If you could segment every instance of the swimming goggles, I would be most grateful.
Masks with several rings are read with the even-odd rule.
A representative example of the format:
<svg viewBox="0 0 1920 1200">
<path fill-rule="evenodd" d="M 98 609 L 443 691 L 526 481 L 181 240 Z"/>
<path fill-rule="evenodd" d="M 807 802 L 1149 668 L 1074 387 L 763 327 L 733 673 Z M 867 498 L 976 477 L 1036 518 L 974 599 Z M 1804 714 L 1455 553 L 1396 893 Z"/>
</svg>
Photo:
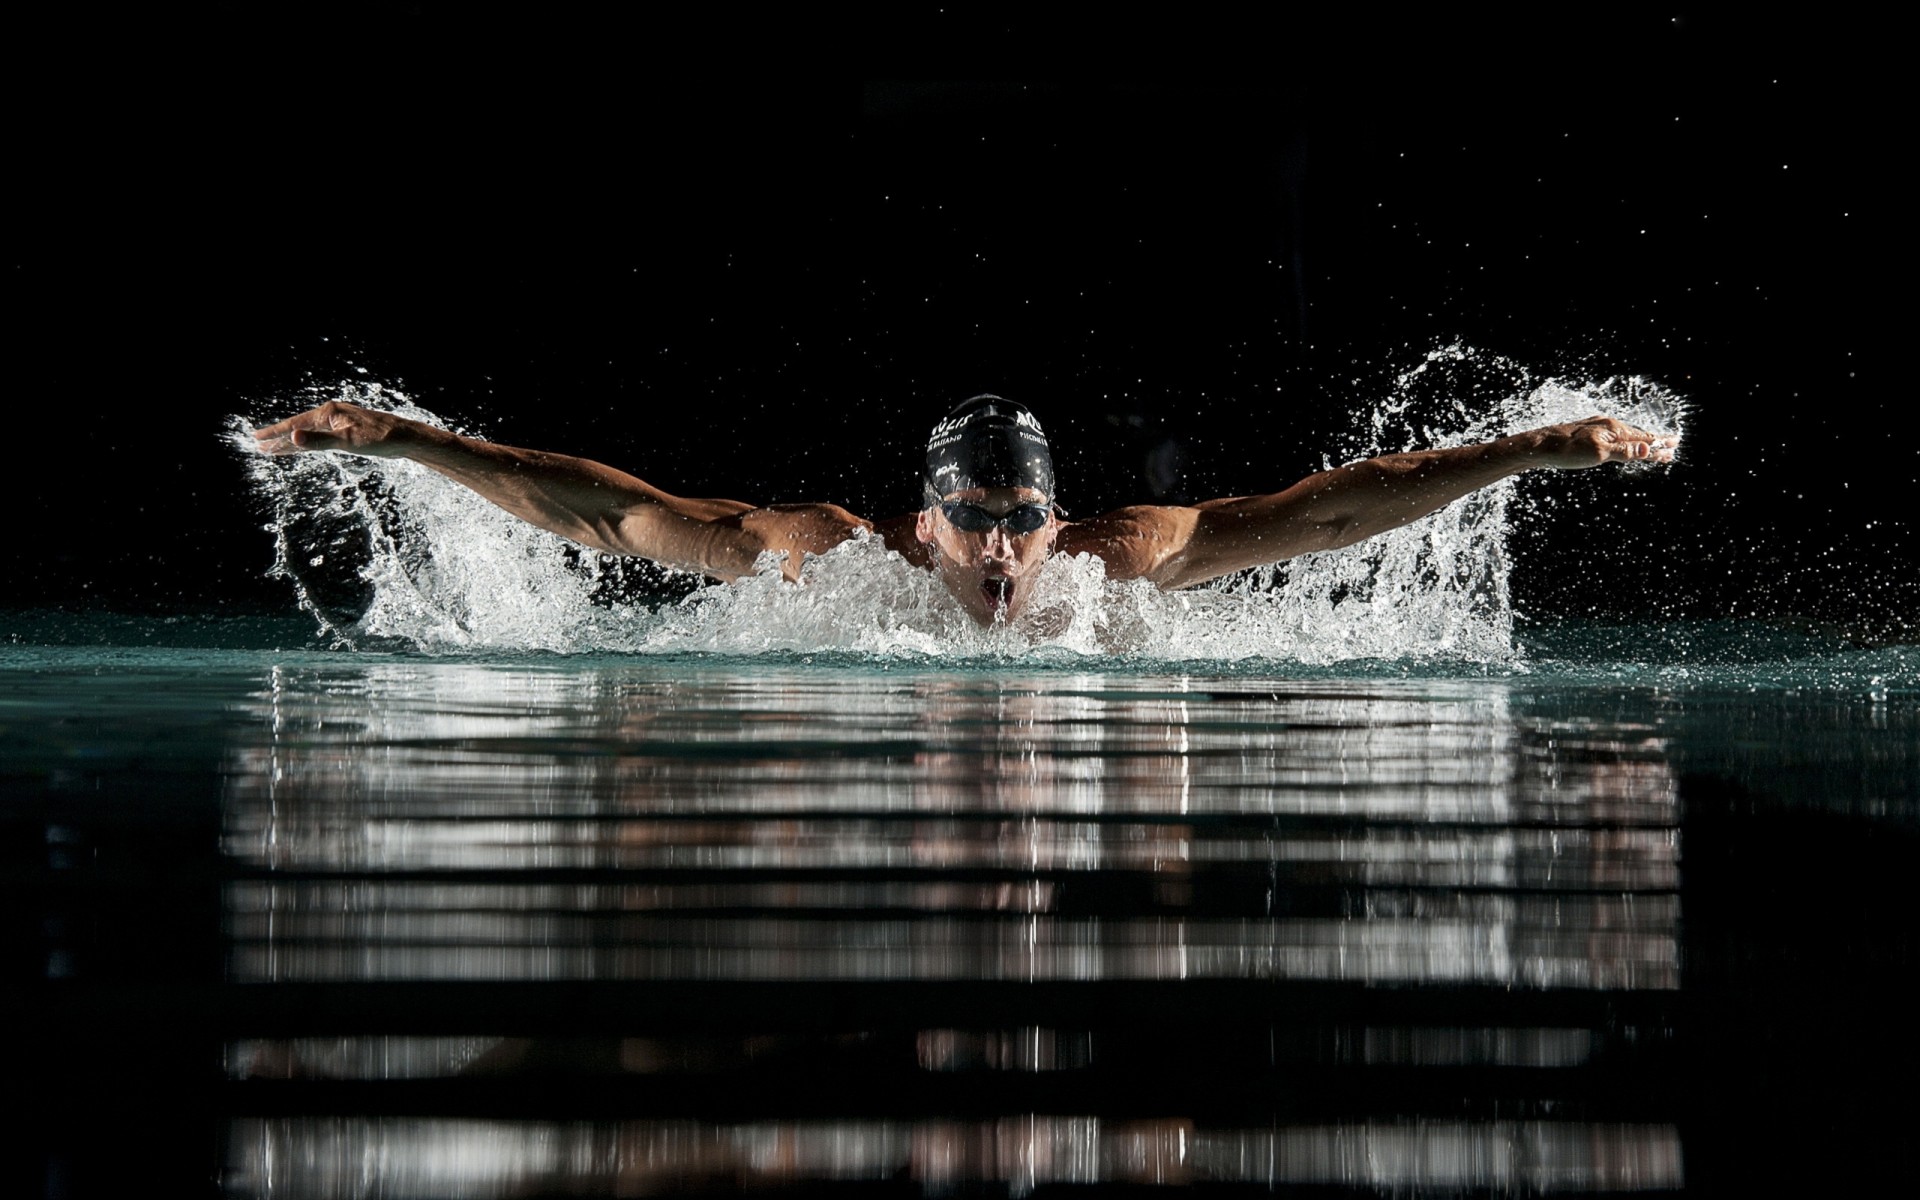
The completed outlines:
<svg viewBox="0 0 1920 1200">
<path fill-rule="evenodd" d="M 1035 532 L 1047 523 L 1051 511 L 1048 506 L 1030 503 L 1015 506 L 1003 515 L 996 516 L 976 504 L 956 501 L 940 503 L 940 510 L 954 528 L 965 533 L 978 533 L 987 531 L 998 525 L 1004 525 L 1012 535 L 1025 535 Z"/>
</svg>

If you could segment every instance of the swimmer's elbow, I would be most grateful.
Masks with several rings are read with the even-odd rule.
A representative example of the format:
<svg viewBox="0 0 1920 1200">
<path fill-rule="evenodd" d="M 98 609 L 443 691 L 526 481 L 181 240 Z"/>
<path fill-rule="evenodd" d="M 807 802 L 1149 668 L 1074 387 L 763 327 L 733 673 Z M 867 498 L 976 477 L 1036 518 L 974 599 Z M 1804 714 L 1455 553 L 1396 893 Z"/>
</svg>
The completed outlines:
<svg viewBox="0 0 1920 1200">
<path fill-rule="evenodd" d="M 1159 586 L 1171 590 L 1193 587 L 1249 569 L 1271 565 L 1308 553 L 1339 548 L 1364 539 L 1369 532 L 1358 519 L 1345 513 L 1295 514 L 1277 520 L 1272 513 L 1204 513 L 1189 543 L 1177 553 L 1169 556 L 1150 577 Z"/>
<path fill-rule="evenodd" d="M 562 534 L 585 546 L 611 555 L 643 558 L 669 569 L 691 572 L 729 581 L 751 575 L 760 552 L 768 548 L 732 521 L 705 521 L 678 516 L 651 505 L 582 523 L 579 532 Z"/>
<path fill-rule="evenodd" d="M 581 519 L 573 529 L 554 531 L 570 540 L 600 553 L 618 557 L 634 557 L 653 558 L 643 522 L 634 520 L 630 514 L 611 513 L 600 516 Z"/>
<path fill-rule="evenodd" d="M 1341 549 L 1365 540 L 1378 532 L 1354 514 L 1342 514 L 1314 522 L 1303 537 L 1303 546 L 1288 557 L 1313 552 Z"/>
</svg>

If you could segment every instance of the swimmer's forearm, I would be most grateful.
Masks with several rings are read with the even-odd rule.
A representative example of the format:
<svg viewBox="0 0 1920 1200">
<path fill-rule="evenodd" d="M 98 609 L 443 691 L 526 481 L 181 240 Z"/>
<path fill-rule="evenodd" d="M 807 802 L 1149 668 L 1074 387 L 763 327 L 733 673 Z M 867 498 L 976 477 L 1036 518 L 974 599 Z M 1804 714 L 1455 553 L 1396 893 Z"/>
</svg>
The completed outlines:
<svg viewBox="0 0 1920 1200">
<path fill-rule="evenodd" d="M 1539 458 L 1539 430 L 1470 446 L 1384 455 L 1327 471 L 1308 478 L 1277 498 L 1283 501 L 1297 491 L 1298 518 L 1311 528 L 1315 550 L 1340 548 L 1410 523 L 1480 489 L 1531 468 L 1547 464 Z"/>
<path fill-rule="evenodd" d="M 480 441 L 422 424 L 404 438 L 401 454 L 464 486 L 516 516 L 567 539 L 608 554 L 644 557 L 665 565 L 730 578 L 751 573 L 757 549 L 734 528 L 716 525 L 712 521 L 748 507 L 734 502 L 689 500 L 671 495 L 631 475 L 592 460 Z"/>
<path fill-rule="evenodd" d="M 1276 494 L 1217 500 L 1197 505 L 1194 527 L 1183 553 L 1172 556 L 1154 576 L 1164 587 L 1187 587 L 1255 566 L 1262 566 L 1304 554 L 1341 548 L 1417 520 L 1455 500 L 1532 467 L 1544 466 L 1542 431 L 1533 431 L 1471 446 L 1386 455 L 1317 473 Z"/>
<path fill-rule="evenodd" d="M 1385 455 L 1315 474 L 1277 494 L 1212 501 L 1196 506 L 1192 532 L 1179 553 L 1169 556 L 1151 575 L 1164 586 L 1183 587 L 1301 554 L 1344 547 L 1409 523 L 1475 491 L 1526 470 L 1538 468 L 1579 469 L 1626 461 L 1672 462 L 1678 436 L 1648 433 L 1612 418 L 1596 416 L 1580 421 L 1540 428 L 1469 446 Z"/>
<path fill-rule="evenodd" d="M 1182 550 L 1147 574 L 1165 588 L 1187 588 L 1250 568 L 1357 543 L 1408 524 L 1470 494 L 1529 468 L 1556 466 L 1552 430 L 1533 430 L 1491 442 L 1386 455 L 1311 474 L 1284 492 L 1213 500 L 1194 507 L 1194 524 Z"/>
<path fill-rule="evenodd" d="M 1381 456 L 1311 477 L 1291 491 L 1307 487 L 1307 515 L 1333 541 L 1322 549 L 1342 547 L 1411 522 L 1479 489 L 1529 469 L 1584 469 L 1610 462 L 1671 462 L 1679 440 L 1675 435 L 1656 435 L 1608 417 L 1598 417 L 1530 430 L 1475 445 Z"/>
<path fill-rule="evenodd" d="M 752 507 L 735 501 L 685 499 L 671 495 L 621 471 L 590 460 L 486 442 L 386 412 L 341 402 L 331 402 L 254 431 L 260 450 L 273 455 L 325 451 L 411 459 L 464 486 L 507 511 L 553 533 L 606 553 L 646 557 L 667 565 L 730 578 L 751 572 L 758 548 L 728 519 Z"/>
</svg>

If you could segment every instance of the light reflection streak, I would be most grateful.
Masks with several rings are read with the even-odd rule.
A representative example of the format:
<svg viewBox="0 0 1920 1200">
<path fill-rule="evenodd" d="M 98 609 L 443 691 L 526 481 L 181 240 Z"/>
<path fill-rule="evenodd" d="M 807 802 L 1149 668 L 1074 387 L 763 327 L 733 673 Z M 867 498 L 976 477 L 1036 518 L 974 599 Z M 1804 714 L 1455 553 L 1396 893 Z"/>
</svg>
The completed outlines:
<svg viewBox="0 0 1920 1200">
<path fill-rule="evenodd" d="M 1307 919 L 1080 918 L 958 919 L 937 916 L 824 920 L 753 917 L 670 918 L 617 916 L 603 922 L 575 915 L 464 912 L 266 913 L 231 918 L 230 972 L 240 982 L 343 980 L 1062 979 L 1274 978 L 1399 983 L 1422 982 L 1514 984 L 1532 987 L 1673 988 L 1679 981 L 1672 900 L 1635 904 L 1585 895 L 1531 904 L 1497 896 L 1400 915 Z"/>
<path fill-rule="evenodd" d="M 980 884 L 957 881 L 856 882 L 840 880 L 679 884 L 521 884 L 428 882 L 372 879 L 345 881 L 248 881 L 232 885 L 226 892 L 227 910 L 237 918 L 272 912 L 290 917 L 309 912 L 336 914 L 421 911 L 454 913 L 470 910 L 565 912 L 664 911 L 691 909 L 820 909 L 1043 912 L 1051 909 L 1058 885 L 1038 878 Z"/>
<path fill-rule="evenodd" d="M 1372 1065 L 1446 1066 L 1503 1066 L 1537 1068 L 1567 1068 L 1586 1064 L 1599 1041 L 1593 1030 L 1574 1028 L 1483 1028 L 1369 1027 L 1362 1032 L 1362 1061 Z"/>
<path fill-rule="evenodd" d="M 1233 837 L 1234 829 L 1122 822 L 836 821 L 809 819 L 714 822 L 687 821 L 521 822 L 366 819 L 359 824 L 359 840 L 341 855 L 338 838 L 320 836 L 299 840 L 280 830 L 273 865 L 310 870 L 354 869 L 380 871 L 602 869 L 867 869 L 980 868 L 1040 870 L 1154 870 L 1178 862 L 1314 864 L 1335 867 L 1345 881 L 1371 885 L 1674 888 L 1678 880 L 1676 835 L 1670 829 L 1415 829 L 1375 827 L 1350 836 L 1290 829 L 1283 836 Z"/>
<path fill-rule="evenodd" d="M 225 1046 L 226 1073 L 230 1079 L 383 1080 L 440 1079 L 537 1073 L 557 1059 L 573 1077 L 743 1071 L 793 1058 L 813 1064 L 840 1039 L 838 1034 L 764 1034 L 541 1038 L 392 1035 L 239 1039 Z M 1333 1065 L 1571 1069 L 1585 1066 L 1603 1042 L 1599 1031 L 1574 1027 L 1367 1026 L 1326 1028 L 1300 1044 L 1268 1045 L 1270 1066 Z M 1013 1029 L 924 1029 L 910 1034 L 860 1035 L 870 1063 L 912 1064 L 925 1072 L 1073 1072 L 1107 1060 L 1107 1042 L 1090 1031 L 1024 1025 Z"/>
<path fill-rule="evenodd" d="M 933 1191 L 971 1182 L 1003 1186 L 1017 1196 L 1050 1184 L 1176 1185 L 1218 1183 L 1492 1190 L 1506 1192 L 1625 1192 L 1675 1188 L 1684 1183 L 1680 1139 L 1671 1125 L 1540 1121 L 1386 1121 L 1217 1130 L 1178 1120 L 1104 1121 L 1093 1117 L 1025 1115 L 986 1120 L 772 1122 L 724 1125 L 652 1120 L 612 1124 L 345 1118 L 242 1119 L 231 1129 L 224 1185 L 229 1193 L 289 1200 L 357 1194 L 377 1178 L 382 1196 L 478 1198 L 527 1194 L 627 1194 L 661 1189 L 910 1180 Z"/>
<path fill-rule="evenodd" d="M 306 945 L 295 948 L 240 946 L 232 950 L 230 973 L 237 982 L 446 980 L 1088 980 L 1236 978 L 1395 983 L 1475 984 L 1557 988 L 1673 989 L 1679 977 L 1672 939 L 1663 937 L 1574 938 L 1559 946 L 1535 944 L 1524 957 L 1515 953 L 1506 929 L 1426 921 L 1377 924 L 1359 928 L 1328 922 L 1256 944 L 1221 944 L 1182 940 L 1181 934 L 1157 928 L 1151 945 L 1052 944 L 1052 930 L 1036 938 L 1021 926 L 987 937 L 948 938 L 943 931 L 874 927 L 848 940 L 868 943 L 837 948 L 796 944 L 785 936 L 755 937 L 750 945 L 623 946 L 611 949 L 549 945 L 431 946 Z"/>
</svg>

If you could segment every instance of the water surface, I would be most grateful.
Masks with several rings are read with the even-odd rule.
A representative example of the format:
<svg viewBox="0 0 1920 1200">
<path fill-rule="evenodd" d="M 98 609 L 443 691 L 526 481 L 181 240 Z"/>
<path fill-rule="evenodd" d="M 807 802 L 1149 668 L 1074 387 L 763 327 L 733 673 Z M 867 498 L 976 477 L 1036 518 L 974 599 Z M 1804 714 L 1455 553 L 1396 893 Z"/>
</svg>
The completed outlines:
<svg viewBox="0 0 1920 1200">
<path fill-rule="evenodd" d="M 1907 1051 L 1893 973 L 1914 958 L 1901 880 L 1915 844 L 1920 704 L 1913 653 L 1756 628 L 1558 629 L 1505 663 L 1137 664 L 980 657 L 945 666 L 862 655 L 440 656 L 272 648 L 284 628 L 183 646 L 70 624 L 0 647 L 0 707 L 12 884 L 32 916 L 14 972 L 54 1099 L 33 1119 L 53 1195 L 156 1171 L 255 1196 L 461 1196 L 841 1186 L 1015 1194 L 1092 1185 L 1222 1185 L 1321 1192 L 1713 1193 L 1778 1177 L 1822 1187 L 1881 1176 L 1906 1160 L 1901 1121 L 1858 1088 Z"/>
</svg>

